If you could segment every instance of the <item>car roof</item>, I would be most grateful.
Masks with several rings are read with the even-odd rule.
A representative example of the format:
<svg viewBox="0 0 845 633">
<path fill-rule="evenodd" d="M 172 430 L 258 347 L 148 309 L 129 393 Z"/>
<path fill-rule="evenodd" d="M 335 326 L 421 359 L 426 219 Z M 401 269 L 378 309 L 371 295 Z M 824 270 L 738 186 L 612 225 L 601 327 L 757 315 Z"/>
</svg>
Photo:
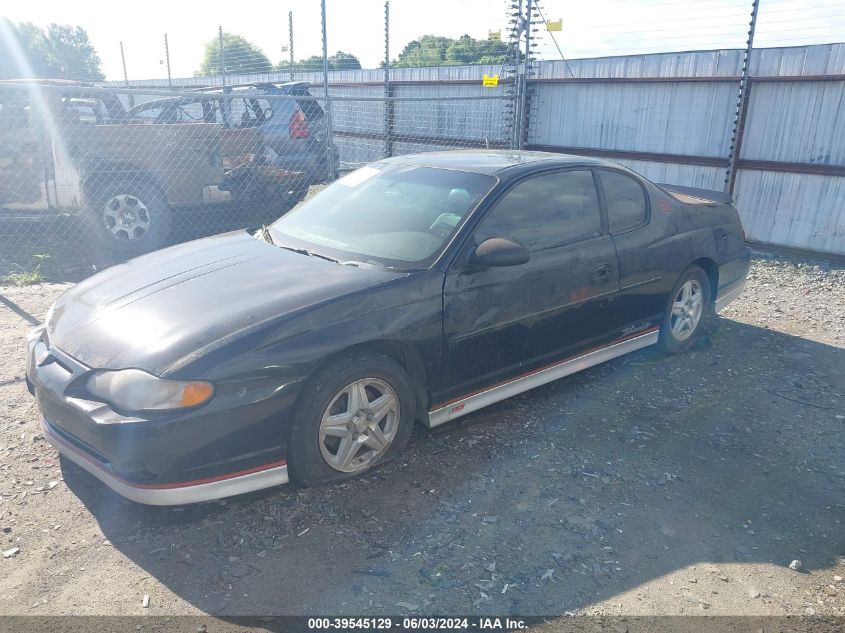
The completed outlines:
<svg viewBox="0 0 845 633">
<path fill-rule="evenodd" d="M 420 166 L 463 171 L 488 175 L 492 175 L 512 169 L 529 165 L 554 167 L 555 166 L 584 165 L 617 166 L 613 163 L 595 158 L 565 154 L 535 151 L 515 150 L 456 150 L 406 155 L 382 160 L 381 163 Z"/>
</svg>

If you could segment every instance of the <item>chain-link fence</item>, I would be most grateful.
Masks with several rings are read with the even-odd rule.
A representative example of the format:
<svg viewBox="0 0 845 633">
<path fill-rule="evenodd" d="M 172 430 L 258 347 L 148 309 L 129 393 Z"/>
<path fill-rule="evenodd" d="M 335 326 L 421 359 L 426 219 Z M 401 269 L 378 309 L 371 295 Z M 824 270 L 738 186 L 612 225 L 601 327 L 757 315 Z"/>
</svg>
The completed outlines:
<svg viewBox="0 0 845 633">
<path fill-rule="evenodd" d="M 8 266 L 44 265 L 47 256 L 68 265 L 100 266 L 184 240 L 238 228 L 255 227 L 274 221 L 316 188 L 365 163 L 395 155 L 442 149 L 509 147 L 513 137 L 512 115 L 513 97 L 503 88 L 483 94 L 471 89 L 463 94 L 406 96 L 378 87 L 324 92 L 303 82 L 249 84 L 185 92 L 114 89 L 51 81 L 0 81 L 0 251 Z"/>
</svg>

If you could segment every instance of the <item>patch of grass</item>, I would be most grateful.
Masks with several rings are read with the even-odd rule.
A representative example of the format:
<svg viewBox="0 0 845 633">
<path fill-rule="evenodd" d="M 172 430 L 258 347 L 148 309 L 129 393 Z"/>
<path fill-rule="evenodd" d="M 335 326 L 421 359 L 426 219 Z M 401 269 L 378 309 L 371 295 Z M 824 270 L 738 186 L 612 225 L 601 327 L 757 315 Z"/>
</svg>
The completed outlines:
<svg viewBox="0 0 845 633">
<path fill-rule="evenodd" d="M 7 276 L 7 280 L 12 284 L 19 287 L 40 284 L 43 280 L 43 276 L 39 266 L 37 266 L 33 269 L 28 271 L 24 270 L 17 272 L 11 273 Z"/>
<path fill-rule="evenodd" d="M 13 264 L 15 268 L 20 269 L 16 272 L 9 273 L 6 277 L 6 281 L 18 287 L 41 284 L 44 280 L 44 276 L 42 272 L 42 265 L 46 264 L 51 256 L 48 254 L 32 254 L 32 259 L 34 264 L 31 268 L 27 269 L 17 264 Z"/>
</svg>

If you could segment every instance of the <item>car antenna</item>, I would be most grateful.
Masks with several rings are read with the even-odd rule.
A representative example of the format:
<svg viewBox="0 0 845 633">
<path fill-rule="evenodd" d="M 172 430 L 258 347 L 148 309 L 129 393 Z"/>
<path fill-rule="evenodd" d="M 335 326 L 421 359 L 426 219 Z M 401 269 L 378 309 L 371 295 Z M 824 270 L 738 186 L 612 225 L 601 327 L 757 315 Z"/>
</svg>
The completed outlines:
<svg viewBox="0 0 845 633">
<path fill-rule="evenodd" d="M 271 245 L 275 245 L 275 242 L 267 226 L 262 224 L 260 231 L 261 233 L 261 238 L 266 242 L 270 243 Z"/>
</svg>

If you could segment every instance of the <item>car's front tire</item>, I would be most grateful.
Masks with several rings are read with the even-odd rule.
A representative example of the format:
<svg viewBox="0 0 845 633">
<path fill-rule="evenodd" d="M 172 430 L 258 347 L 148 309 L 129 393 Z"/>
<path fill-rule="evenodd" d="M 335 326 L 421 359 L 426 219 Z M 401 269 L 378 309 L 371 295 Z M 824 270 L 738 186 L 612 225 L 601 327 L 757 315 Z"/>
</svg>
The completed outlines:
<svg viewBox="0 0 845 633">
<path fill-rule="evenodd" d="M 324 367 L 310 378 L 299 398 L 289 438 L 287 463 L 290 474 L 297 483 L 306 486 L 349 479 L 368 472 L 396 458 L 410 439 L 415 417 L 415 401 L 409 378 L 401 366 L 389 358 L 373 354 L 355 354 L 340 358 Z"/>
<path fill-rule="evenodd" d="M 669 297 L 659 335 L 659 344 L 664 351 L 675 354 L 689 349 L 700 337 L 705 325 L 712 315 L 711 284 L 707 274 L 700 266 L 692 265 L 685 270 L 676 283 Z"/>
</svg>

